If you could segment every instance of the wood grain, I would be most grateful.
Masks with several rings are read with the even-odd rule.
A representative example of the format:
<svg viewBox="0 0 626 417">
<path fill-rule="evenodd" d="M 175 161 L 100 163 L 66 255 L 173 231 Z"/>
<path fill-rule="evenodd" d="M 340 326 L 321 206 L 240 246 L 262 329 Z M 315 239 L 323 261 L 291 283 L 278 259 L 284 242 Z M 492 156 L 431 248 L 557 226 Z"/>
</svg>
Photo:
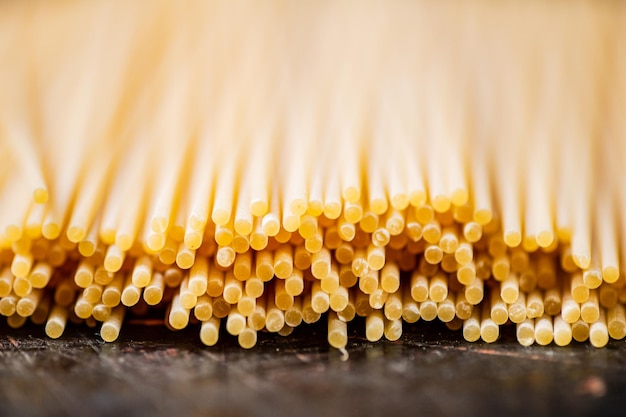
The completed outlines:
<svg viewBox="0 0 626 417">
<path fill-rule="evenodd" d="M 120 340 L 109 345 L 101 342 L 94 330 L 86 327 L 75 328 L 58 340 L 49 340 L 36 327 L 13 330 L 2 327 L 0 339 L 0 415 L 22 416 L 146 416 L 330 416 L 431 415 L 455 416 L 472 415 L 576 415 L 619 414 L 626 402 L 626 344 L 613 341 L 606 349 L 596 350 L 586 344 L 577 344 L 564 348 L 552 346 L 523 348 L 516 343 L 512 332 L 505 331 L 500 341 L 492 345 L 464 343 L 460 335 L 439 326 L 424 324 L 408 326 L 400 342 L 367 343 L 359 324 L 352 326 L 348 348 L 349 358 L 326 346 L 324 327 L 309 326 L 298 330 L 288 338 L 267 334 L 260 334 L 258 346 L 249 352 L 239 348 L 235 339 L 224 334 L 217 347 L 208 348 L 200 344 L 195 327 L 175 334 L 159 326 L 125 325 Z"/>
</svg>

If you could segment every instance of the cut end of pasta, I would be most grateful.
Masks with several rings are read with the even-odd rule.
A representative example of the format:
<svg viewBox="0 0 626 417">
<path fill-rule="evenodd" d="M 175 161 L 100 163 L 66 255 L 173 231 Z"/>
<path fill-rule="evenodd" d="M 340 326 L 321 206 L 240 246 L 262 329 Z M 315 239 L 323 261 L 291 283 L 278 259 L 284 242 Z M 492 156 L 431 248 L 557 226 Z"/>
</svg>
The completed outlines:
<svg viewBox="0 0 626 417">
<path fill-rule="evenodd" d="M 68 240 L 69 240 L 74 243 L 78 243 L 84 239 L 86 235 L 86 231 L 82 228 L 78 226 L 72 226 L 68 228 L 67 235 Z"/>
<path fill-rule="evenodd" d="M 581 269 L 585 270 L 589 268 L 591 263 L 591 257 L 587 255 L 575 254 L 573 256 L 573 260 L 577 267 Z"/>
<path fill-rule="evenodd" d="M 504 241 L 508 247 L 513 248 L 517 247 L 521 244 L 522 240 L 522 238 L 521 233 L 520 233 L 516 231 L 508 231 L 504 233 Z"/>
<path fill-rule="evenodd" d="M 33 192 L 33 201 L 38 204 L 44 204 L 48 202 L 49 196 L 48 190 L 45 188 L 36 188 Z"/>
</svg>

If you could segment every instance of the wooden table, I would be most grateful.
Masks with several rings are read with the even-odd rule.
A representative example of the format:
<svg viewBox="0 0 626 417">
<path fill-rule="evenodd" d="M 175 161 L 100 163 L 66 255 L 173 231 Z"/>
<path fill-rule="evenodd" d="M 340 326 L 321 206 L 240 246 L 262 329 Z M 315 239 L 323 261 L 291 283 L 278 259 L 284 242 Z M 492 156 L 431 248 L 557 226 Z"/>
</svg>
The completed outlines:
<svg viewBox="0 0 626 417">
<path fill-rule="evenodd" d="M 494 344 L 466 344 L 459 334 L 434 323 L 407 324 L 402 341 L 370 343 L 363 339 L 362 322 L 352 323 L 348 358 L 326 345 L 324 325 L 312 325 L 298 329 L 289 337 L 267 334 L 260 335 L 257 347 L 250 351 L 239 348 L 236 339 L 224 334 L 218 347 L 208 348 L 199 343 L 198 327 L 175 333 L 160 326 L 126 324 L 118 342 L 106 345 L 98 338 L 96 329 L 73 327 L 59 340 L 48 340 L 39 328 L 28 327 L 15 331 L 3 325 L 0 330 L 0 415 L 23 416 L 216 416 L 424 416 L 583 415 L 626 415 L 626 342 L 611 342 L 608 347 L 598 350 L 586 344 L 574 344 L 565 348 L 553 346 L 523 348 L 514 341 L 513 328 L 504 329 L 501 340 Z"/>
</svg>

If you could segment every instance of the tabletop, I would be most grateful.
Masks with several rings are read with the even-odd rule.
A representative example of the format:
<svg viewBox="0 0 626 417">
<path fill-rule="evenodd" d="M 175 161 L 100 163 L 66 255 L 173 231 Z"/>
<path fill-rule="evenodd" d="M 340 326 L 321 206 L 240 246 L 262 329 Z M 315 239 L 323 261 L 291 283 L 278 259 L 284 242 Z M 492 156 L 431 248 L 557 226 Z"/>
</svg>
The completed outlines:
<svg viewBox="0 0 626 417">
<path fill-rule="evenodd" d="M 199 340 L 197 327 L 174 333 L 157 324 L 126 323 L 118 342 L 103 343 L 95 330 L 84 326 L 72 327 L 58 340 L 48 339 L 39 328 L 30 327 L 14 330 L 2 325 L 0 332 L 0 415 L 23 416 L 87 415 L 92 416 L 337 416 L 426 415 L 430 416 L 515 415 L 622 415 L 626 400 L 626 343 L 612 341 L 606 348 L 596 349 L 587 344 L 574 343 L 568 347 L 546 346 L 521 347 L 515 340 L 513 328 L 504 328 L 500 340 L 492 344 L 464 342 L 460 334 L 435 323 L 421 323 L 407 326 L 400 341 L 368 343 L 357 321 L 352 327 L 346 354 L 327 346 L 325 327 L 319 324 L 300 327 L 287 337 L 268 333 L 260 334 L 257 346 L 251 350 L 240 349 L 235 338 L 224 334 L 216 347 L 205 347 Z"/>
</svg>

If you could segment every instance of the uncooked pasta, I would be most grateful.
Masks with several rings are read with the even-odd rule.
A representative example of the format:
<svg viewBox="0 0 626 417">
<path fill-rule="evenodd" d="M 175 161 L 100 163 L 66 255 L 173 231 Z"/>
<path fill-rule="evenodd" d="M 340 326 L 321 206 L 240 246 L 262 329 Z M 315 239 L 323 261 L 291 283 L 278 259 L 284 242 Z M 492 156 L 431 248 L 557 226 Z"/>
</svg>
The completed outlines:
<svg viewBox="0 0 626 417">
<path fill-rule="evenodd" d="M 197 328 L 201 342 L 212 347 L 223 337 L 236 337 L 242 348 L 253 348 L 263 330 L 288 337 L 295 328 L 325 319 L 329 345 L 344 350 L 355 332 L 371 341 L 400 339 L 403 331 L 435 319 L 470 341 L 494 342 L 509 330 L 523 346 L 585 342 L 599 348 L 626 336 L 626 189 L 620 179 L 626 153 L 626 5 L 620 2 L 473 1 L 195 1 L 39 1 L 0 3 L 0 311 L 12 329 L 33 321 L 53 339 L 78 322 L 98 326 L 101 338 L 110 343 L 123 334 L 124 317 L 158 316 L 169 329 Z"/>
</svg>

